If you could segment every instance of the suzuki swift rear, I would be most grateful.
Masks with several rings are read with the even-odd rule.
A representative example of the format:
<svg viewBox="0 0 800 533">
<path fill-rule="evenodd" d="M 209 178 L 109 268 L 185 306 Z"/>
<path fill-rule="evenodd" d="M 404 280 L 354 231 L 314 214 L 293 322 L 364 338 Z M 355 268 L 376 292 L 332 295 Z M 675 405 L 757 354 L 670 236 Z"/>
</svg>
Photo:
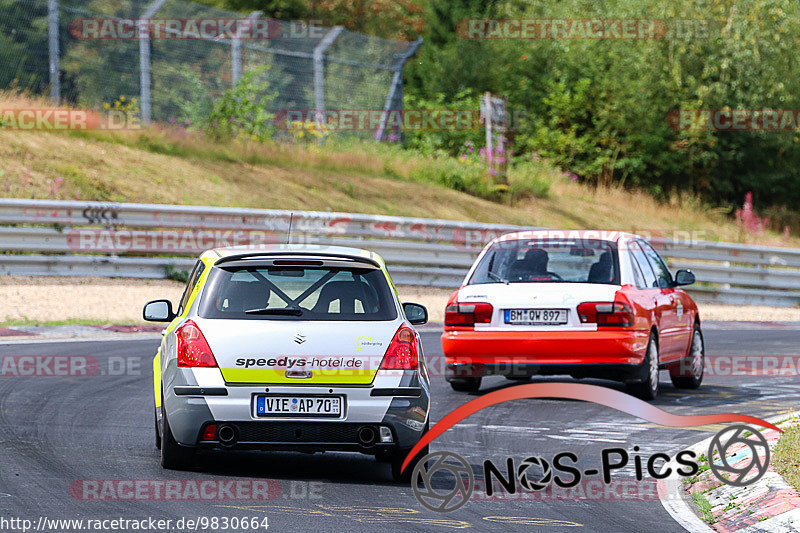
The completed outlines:
<svg viewBox="0 0 800 533">
<path fill-rule="evenodd" d="M 145 319 L 171 321 L 154 362 L 157 440 L 164 468 L 184 467 L 198 448 L 321 451 L 335 450 L 367 453 L 392 463 L 394 476 L 400 479 L 400 464 L 428 426 L 429 383 L 419 337 L 410 324 L 424 323 L 428 313 L 419 304 L 400 305 L 382 259 L 371 252 L 346 248 L 290 245 L 259 252 L 231 249 L 205 252 L 194 269 L 176 315 L 167 301 L 154 301 L 145 306 Z"/>
</svg>

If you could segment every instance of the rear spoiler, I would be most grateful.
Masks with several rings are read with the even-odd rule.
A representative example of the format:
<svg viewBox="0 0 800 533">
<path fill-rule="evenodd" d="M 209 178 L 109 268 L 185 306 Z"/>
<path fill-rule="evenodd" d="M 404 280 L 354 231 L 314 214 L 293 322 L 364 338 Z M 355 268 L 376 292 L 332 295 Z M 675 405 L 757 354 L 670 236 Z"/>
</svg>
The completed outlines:
<svg viewBox="0 0 800 533">
<path fill-rule="evenodd" d="M 358 255 L 351 255 L 339 253 L 289 251 L 278 251 L 276 252 L 253 252 L 236 254 L 219 258 L 215 261 L 214 266 L 232 262 L 255 259 L 268 259 L 277 256 L 302 256 L 306 258 L 346 259 L 368 264 L 377 268 L 382 267 L 377 260 Z"/>
</svg>

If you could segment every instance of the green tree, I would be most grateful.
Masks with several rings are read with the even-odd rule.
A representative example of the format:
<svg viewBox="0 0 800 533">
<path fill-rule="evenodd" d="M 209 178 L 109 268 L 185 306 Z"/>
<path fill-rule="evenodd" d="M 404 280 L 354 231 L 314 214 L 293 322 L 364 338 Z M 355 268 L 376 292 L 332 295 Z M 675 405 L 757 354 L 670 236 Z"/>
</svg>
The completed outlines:
<svg viewBox="0 0 800 533">
<path fill-rule="evenodd" d="M 0 0 L 0 89 L 13 85 L 19 89 L 42 93 L 49 84 L 49 67 L 47 21 L 47 2 L 33 3 L 23 0 Z"/>
</svg>

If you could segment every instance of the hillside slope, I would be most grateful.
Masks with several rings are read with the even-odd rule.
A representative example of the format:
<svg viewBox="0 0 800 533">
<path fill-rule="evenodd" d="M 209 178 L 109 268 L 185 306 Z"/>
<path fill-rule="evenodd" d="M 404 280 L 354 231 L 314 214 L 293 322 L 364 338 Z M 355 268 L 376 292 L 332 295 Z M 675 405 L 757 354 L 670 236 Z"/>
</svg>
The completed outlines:
<svg viewBox="0 0 800 533">
<path fill-rule="evenodd" d="M 299 144 L 230 146 L 158 129 L 109 134 L 102 132 L 49 132 L 0 129 L 0 197 L 47 198 L 339 211 L 442 218 L 565 228 L 604 228 L 659 232 L 689 230 L 698 238 L 733 241 L 741 240 L 740 230 L 731 219 L 686 197 L 664 205 L 646 194 L 615 189 L 593 189 L 575 182 L 543 163 L 539 178 L 550 186 L 544 198 L 526 197 L 513 202 L 491 201 L 421 180 L 430 161 L 401 150 L 386 152 L 369 144 L 352 145 L 346 149 Z M 768 233 L 757 240 L 761 243 L 797 245 L 799 241 Z M 416 167 L 418 171 L 411 178 L 408 169 Z"/>
</svg>

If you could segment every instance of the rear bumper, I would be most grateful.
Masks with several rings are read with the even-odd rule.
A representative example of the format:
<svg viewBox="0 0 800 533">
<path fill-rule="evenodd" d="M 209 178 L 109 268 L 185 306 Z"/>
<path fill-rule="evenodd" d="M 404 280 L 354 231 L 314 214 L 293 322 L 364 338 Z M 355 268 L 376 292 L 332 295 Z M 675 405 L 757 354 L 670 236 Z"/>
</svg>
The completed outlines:
<svg viewBox="0 0 800 533">
<path fill-rule="evenodd" d="M 235 443 L 223 444 L 219 440 L 198 442 L 198 446 L 204 448 L 281 450 L 300 451 L 350 451 L 375 454 L 383 450 L 390 450 L 398 447 L 398 428 L 385 423 L 371 424 L 332 422 L 281 422 L 259 421 L 214 421 L 219 427 L 231 427 L 236 434 Z M 391 442 L 380 442 L 380 427 L 388 428 L 392 435 Z M 360 432 L 371 430 L 375 438 L 367 442 L 359 438 Z"/>
<path fill-rule="evenodd" d="M 641 378 L 641 366 L 629 364 L 602 364 L 548 365 L 506 364 L 489 364 L 474 363 L 470 364 L 447 364 L 446 369 L 446 381 L 453 381 L 462 378 L 473 378 L 494 375 L 502 375 L 508 377 L 517 377 L 521 378 L 533 376 L 567 375 L 577 378 L 592 378 L 605 379 L 623 382 L 638 382 Z"/>
<path fill-rule="evenodd" d="M 649 337 L 649 332 L 615 328 L 595 331 L 493 331 L 467 330 L 445 331 L 441 337 L 443 351 L 448 365 L 474 365 L 537 366 L 624 365 L 638 365 L 643 362 Z"/>
<path fill-rule="evenodd" d="M 378 376 L 372 386 L 361 387 L 321 386 L 247 386 L 227 384 L 222 380 L 218 369 L 181 369 L 172 385 L 165 387 L 164 404 L 175 440 L 186 446 L 276 449 L 312 451 L 336 450 L 375 453 L 381 448 L 409 449 L 418 442 L 423 433 L 429 410 L 429 383 L 415 371 L 390 371 Z M 286 395 L 338 395 L 344 398 L 344 409 L 340 418 L 305 417 L 289 418 L 256 417 L 253 407 L 256 395 L 266 393 Z M 210 423 L 232 426 L 236 434 L 235 442 L 225 446 L 220 441 L 200 442 L 201 431 Z M 365 427 L 371 428 L 380 436 L 380 427 L 388 427 L 392 434 L 391 443 L 381 443 L 378 437 L 373 445 L 366 446 L 358 438 L 358 431 Z"/>
</svg>

